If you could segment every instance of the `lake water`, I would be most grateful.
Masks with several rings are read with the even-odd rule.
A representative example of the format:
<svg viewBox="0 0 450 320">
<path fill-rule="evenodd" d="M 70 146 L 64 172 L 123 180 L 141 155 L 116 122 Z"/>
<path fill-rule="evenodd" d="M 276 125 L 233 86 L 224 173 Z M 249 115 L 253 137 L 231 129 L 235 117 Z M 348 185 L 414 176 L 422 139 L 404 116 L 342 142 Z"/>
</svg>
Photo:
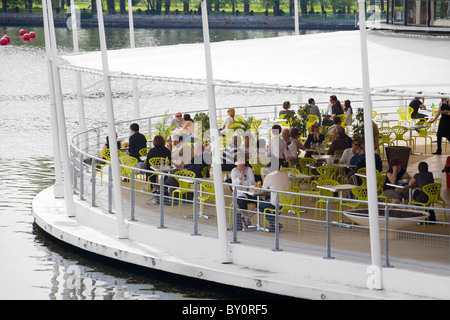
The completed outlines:
<svg viewBox="0 0 450 320">
<path fill-rule="evenodd" d="M 11 45 L 0 47 L 0 167 L 0 284 L 0 299 L 60 299 L 113 299 L 117 298 L 169 300 L 180 299 L 234 299 L 253 298 L 259 295 L 238 289 L 232 289 L 121 264 L 82 252 L 48 237 L 34 225 L 31 213 L 33 197 L 54 182 L 54 169 L 51 136 L 48 88 L 43 28 L 22 28 L 37 33 L 36 40 L 24 44 L 19 35 L 19 27 L 0 27 L 0 38 L 7 33 L 11 38 Z M 145 117 L 176 109 L 183 112 L 207 108 L 206 89 L 198 86 L 148 82 L 140 85 L 141 116 Z M 216 88 L 216 102 L 218 107 L 272 103 L 281 105 L 284 100 L 298 101 L 293 93 L 253 90 Z M 136 29 L 136 47 L 202 42 L 202 31 L 191 29 Z M 83 77 L 85 106 L 88 128 L 106 123 L 102 79 L 87 75 Z M 61 71 L 67 127 L 69 137 L 78 130 L 78 120 L 74 72 Z M 115 114 L 117 119 L 132 118 L 132 89 L 129 80 L 113 80 Z M 292 34 L 292 31 L 242 30 L 211 30 L 211 41 L 273 37 Z M 128 29 L 108 29 L 107 34 L 107 49 L 128 48 L 129 38 Z M 79 33 L 80 51 L 99 50 L 98 30 L 94 29 L 81 29 Z M 60 54 L 68 54 L 72 52 L 71 30 L 62 28 L 56 30 Z M 75 274 L 79 275 L 82 283 L 81 289 L 73 289 L 73 278 Z"/>
</svg>

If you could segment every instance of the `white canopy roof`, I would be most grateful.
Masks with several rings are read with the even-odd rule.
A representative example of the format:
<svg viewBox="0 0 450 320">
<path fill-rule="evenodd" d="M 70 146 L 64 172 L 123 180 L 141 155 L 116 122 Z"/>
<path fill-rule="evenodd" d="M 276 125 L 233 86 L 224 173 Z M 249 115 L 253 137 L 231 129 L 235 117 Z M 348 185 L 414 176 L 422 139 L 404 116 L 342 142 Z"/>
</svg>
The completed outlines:
<svg viewBox="0 0 450 320">
<path fill-rule="evenodd" d="M 228 41 L 211 43 L 213 74 L 215 80 L 285 86 L 306 87 L 361 89 L 362 83 L 359 30 L 338 32 L 246 40 Z M 367 31 L 370 81 L 372 91 L 396 90 L 413 92 L 422 91 L 426 94 L 450 93 L 450 40 L 446 37 L 418 36 L 397 35 L 378 31 Z M 203 43 L 115 50 L 108 51 L 109 66 L 111 73 L 120 73 L 159 77 L 197 79 L 206 79 Z M 83 68 L 102 70 L 101 56 L 100 51 L 62 57 L 72 65 Z"/>
</svg>

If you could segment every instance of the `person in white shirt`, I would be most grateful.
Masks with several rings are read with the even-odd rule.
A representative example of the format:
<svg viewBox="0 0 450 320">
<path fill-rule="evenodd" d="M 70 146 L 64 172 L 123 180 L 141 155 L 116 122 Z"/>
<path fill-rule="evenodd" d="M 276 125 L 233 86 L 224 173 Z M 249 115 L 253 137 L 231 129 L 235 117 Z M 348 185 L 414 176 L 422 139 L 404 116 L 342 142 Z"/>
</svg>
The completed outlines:
<svg viewBox="0 0 450 320">
<path fill-rule="evenodd" d="M 358 154 L 363 154 L 364 152 L 364 150 L 360 141 L 355 139 L 354 141 L 353 139 L 352 147 L 350 148 L 345 149 L 340 159 L 340 162 L 346 164 L 350 164 L 350 161 L 353 157 L 354 156 Z"/>
<path fill-rule="evenodd" d="M 271 167 L 277 168 L 283 163 L 283 159 L 285 159 L 287 154 L 286 144 L 283 140 L 279 135 L 281 131 L 281 125 L 274 125 L 272 128 L 272 137 L 269 141 L 267 153 L 266 155 L 271 158 Z"/>
<path fill-rule="evenodd" d="M 248 204 L 252 202 L 256 203 L 257 198 L 242 191 L 247 188 L 241 188 L 237 187 L 237 204 L 239 208 L 243 211 L 243 219 L 239 211 L 237 214 L 237 218 L 236 225 L 238 230 L 242 230 L 242 222 L 247 228 L 251 223 L 251 217 L 256 213 L 248 211 Z M 245 165 L 245 161 L 241 159 L 236 163 L 236 167 L 232 169 L 231 174 L 231 178 L 233 186 L 234 185 L 248 186 L 255 185 L 255 179 L 252 168 Z"/>
<path fill-rule="evenodd" d="M 290 189 L 290 183 L 289 178 L 286 173 L 278 170 L 273 171 L 266 176 L 262 188 L 267 189 L 280 191 L 284 191 Z M 258 208 L 260 212 L 264 212 L 264 209 L 268 208 L 275 209 L 277 196 L 277 192 L 270 192 L 270 201 L 260 201 Z M 268 220 L 270 224 L 269 231 L 274 233 L 275 229 L 275 217 L 272 215 L 266 215 L 266 219 Z M 280 230 L 282 226 L 280 223 Z"/>
<path fill-rule="evenodd" d="M 181 112 L 177 112 L 174 117 L 171 121 L 170 125 L 173 126 L 172 129 L 173 130 L 178 128 L 182 128 L 185 124 L 185 122 L 184 120 Z"/>
</svg>

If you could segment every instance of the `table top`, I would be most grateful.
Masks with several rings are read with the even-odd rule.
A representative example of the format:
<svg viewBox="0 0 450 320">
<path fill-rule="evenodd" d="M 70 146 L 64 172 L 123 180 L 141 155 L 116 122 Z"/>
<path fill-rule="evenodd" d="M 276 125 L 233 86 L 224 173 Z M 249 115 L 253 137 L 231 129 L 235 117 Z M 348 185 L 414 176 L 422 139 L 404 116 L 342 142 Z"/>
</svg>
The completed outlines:
<svg viewBox="0 0 450 320">
<path fill-rule="evenodd" d="M 321 154 L 327 153 L 328 151 L 328 149 L 316 149 L 306 148 L 305 151 L 308 152 L 315 152 Z"/>
<path fill-rule="evenodd" d="M 406 189 L 410 188 L 411 187 L 407 184 L 396 184 L 386 183 L 387 186 L 389 186 L 397 188 Z"/>
<path fill-rule="evenodd" d="M 296 180 L 307 179 L 311 179 L 312 177 L 312 176 L 305 174 L 300 173 L 300 174 L 289 175 L 288 173 L 288 175 L 289 179 Z"/>
<path fill-rule="evenodd" d="M 351 190 L 356 187 L 357 187 L 356 185 L 348 184 L 341 184 L 337 185 L 321 185 L 317 186 L 317 188 L 326 190 L 334 192 L 345 191 Z"/>
<path fill-rule="evenodd" d="M 151 169 L 155 171 L 166 172 L 170 172 L 172 170 L 176 169 L 176 167 L 171 165 L 172 166 L 150 166 Z"/>
<path fill-rule="evenodd" d="M 318 160 L 324 160 L 329 159 L 333 156 L 329 155 L 325 155 L 323 154 L 321 155 L 311 155 L 312 158 Z"/>
</svg>

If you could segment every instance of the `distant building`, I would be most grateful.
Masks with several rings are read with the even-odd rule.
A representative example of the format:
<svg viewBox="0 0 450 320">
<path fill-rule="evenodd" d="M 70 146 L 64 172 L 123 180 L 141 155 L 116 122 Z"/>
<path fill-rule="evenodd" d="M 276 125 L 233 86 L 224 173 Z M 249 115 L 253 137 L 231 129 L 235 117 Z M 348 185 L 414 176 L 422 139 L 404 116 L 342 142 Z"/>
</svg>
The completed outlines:
<svg viewBox="0 0 450 320">
<path fill-rule="evenodd" d="M 450 32 L 450 1 L 416 0 L 387 0 L 385 8 L 386 18 L 385 23 L 381 23 L 370 25 L 371 28 L 380 29 L 387 29 L 407 31 L 445 32 Z"/>
</svg>

